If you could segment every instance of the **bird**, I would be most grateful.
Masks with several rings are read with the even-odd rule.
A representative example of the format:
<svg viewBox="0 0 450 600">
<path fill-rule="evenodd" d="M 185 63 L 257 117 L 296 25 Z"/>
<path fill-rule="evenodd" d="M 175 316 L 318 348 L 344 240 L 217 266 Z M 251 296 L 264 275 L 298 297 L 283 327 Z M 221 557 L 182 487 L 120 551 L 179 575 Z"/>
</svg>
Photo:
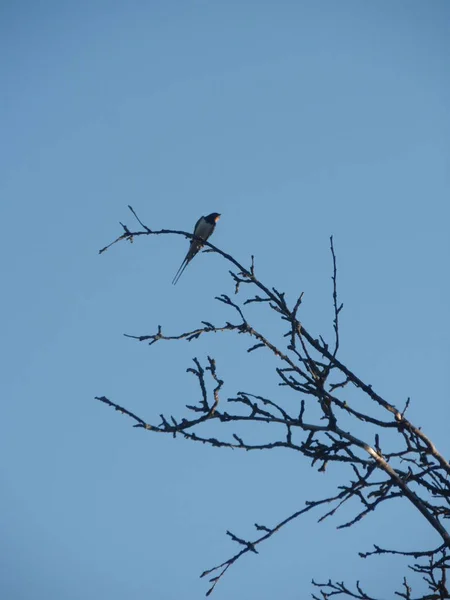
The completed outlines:
<svg viewBox="0 0 450 600">
<path fill-rule="evenodd" d="M 217 222 L 221 215 L 215 212 L 203 217 L 202 215 L 195 225 L 193 235 L 197 238 L 201 239 L 191 239 L 189 250 L 186 255 L 172 282 L 175 285 L 178 281 L 187 266 L 197 253 L 202 249 L 203 245 L 202 241 L 206 241 L 210 237 L 214 230 Z"/>
</svg>

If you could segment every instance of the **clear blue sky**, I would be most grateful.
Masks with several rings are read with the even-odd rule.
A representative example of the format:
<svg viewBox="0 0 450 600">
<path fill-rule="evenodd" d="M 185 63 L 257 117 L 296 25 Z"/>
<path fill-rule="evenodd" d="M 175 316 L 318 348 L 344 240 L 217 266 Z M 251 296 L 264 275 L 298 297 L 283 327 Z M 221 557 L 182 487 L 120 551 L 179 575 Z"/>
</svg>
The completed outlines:
<svg viewBox="0 0 450 600">
<path fill-rule="evenodd" d="M 144 346 L 121 335 L 152 333 L 159 323 L 170 333 L 196 327 L 201 319 L 220 321 L 230 315 L 213 297 L 232 290 L 225 262 L 210 253 L 198 256 L 175 288 L 170 282 L 186 250 L 186 241 L 177 237 L 151 238 L 117 246 L 99 257 L 97 251 L 121 232 L 118 221 L 134 224 L 126 205 L 131 203 L 148 226 L 191 229 L 200 214 L 223 213 L 212 241 L 244 262 L 254 253 L 260 278 L 293 296 L 305 291 L 303 319 L 313 333 L 329 334 L 331 317 L 329 235 L 334 234 L 339 264 L 343 339 L 341 359 L 398 406 L 411 396 L 410 418 L 430 435 L 444 454 L 450 455 L 448 424 L 450 201 L 450 4 L 444 1 L 200 2 L 3 2 L 0 6 L 1 130 L 0 165 L 2 292 L 0 466 L 0 594 L 4 599 L 92 600 L 200 598 L 208 586 L 197 576 L 235 551 L 224 531 L 251 537 L 254 521 L 271 525 L 311 500 L 333 491 L 340 472 L 316 474 L 302 457 L 285 452 L 245 453 L 218 450 L 133 429 L 130 421 L 92 399 L 103 394 L 154 422 L 161 412 L 179 415 L 198 398 L 195 382 L 185 371 L 193 356 L 215 355 L 229 395 L 239 390 L 281 393 L 263 355 L 246 355 L 242 342 L 219 336 L 192 344 Z M 432 546 L 437 538 L 410 507 L 400 502 L 380 511 L 349 531 L 334 529 L 350 512 L 319 526 L 307 515 L 230 570 L 214 594 L 215 599 L 308 598 L 311 578 L 361 580 L 370 592 L 388 598 L 404 576 L 399 562 L 380 579 L 381 560 L 357 558 L 373 542 L 388 546 Z"/>
</svg>

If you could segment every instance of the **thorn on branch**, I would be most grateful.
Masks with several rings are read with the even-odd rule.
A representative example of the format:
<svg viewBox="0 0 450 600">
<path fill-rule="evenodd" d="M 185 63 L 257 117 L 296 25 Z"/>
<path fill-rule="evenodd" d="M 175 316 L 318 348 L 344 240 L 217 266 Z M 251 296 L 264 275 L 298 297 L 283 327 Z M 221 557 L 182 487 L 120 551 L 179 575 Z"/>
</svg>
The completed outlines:
<svg viewBox="0 0 450 600">
<path fill-rule="evenodd" d="M 297 312 L 301 304 L 303 298 L 304 292 L 301 292 L 300 296 L 299 297 L 296 302 L 296 303 L 292 312 L 294 319 L 296 318 Z"/>
<path fill-rule="evenodd" d="M 243 441 L 237 434 L 233 434 L 233 437 L 238 443 L 241 447 L 244 447 L 245 445 Z"/>
<path fill-rule="evenodd" d="M 265 346 L 265 344 L 261 343 L 257 343 L 259 344 L 256 344 L 247 350 L 248 353 L 252 352 L 257 349 Z"/>
<path fill-rule="evenodd" d="M 258 554 L 258 552 L 255 547 L 253 543 L 239 538 L 231 532 L 227 530 L 226 533 L 229 537 L 230 536 L 233 541 L 241 545 L 246 547 L 249 550 L 257 554 Z"/>
<path fill-rule="evenodd" d="M 266 526 L 255 523 L 254 526 L 258 531 L 264 531 L 268 533 L 272 533 L 273 531 L 273 530 L 266 527 Z"/>
<path fill-rule="evenodd" d="M 410 397 L 408 397 L 406 401 L 405 406 L 402 412 L 401 413 L 401 417 L 403 418 L 405 414 L 409 407 L 410 401 Z"/>
<path fill-rule="evenodd" d="M 266 302 L 270 302 L 270 298 L 263 298 L 258 295 L 256 295 L 252 298 L 248 299 L 244 302 L 244 306 L 245 305 L 256 302 L 262 302 L 260 303 Z"/>
<path fill-rule="evenodd" d="M 129 209 L 135 217 L 139 224 L 149 233 L 151 233 L 151 229 L 150 229 L 145 225 L 143 223 L 137 215 L 135 211 L 130 204 L 128 207 Z"/>
</svg>

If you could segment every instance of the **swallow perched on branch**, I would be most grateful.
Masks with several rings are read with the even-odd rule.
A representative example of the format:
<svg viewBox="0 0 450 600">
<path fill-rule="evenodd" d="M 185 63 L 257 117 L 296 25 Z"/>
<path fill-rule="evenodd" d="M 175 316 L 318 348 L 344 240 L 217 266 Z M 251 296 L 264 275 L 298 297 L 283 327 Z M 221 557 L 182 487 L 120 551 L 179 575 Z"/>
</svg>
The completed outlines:
<svg viewBox="0 0 450 600">
<path fill-rule="evenodd" d="M 192 239 L 190 243 L 190 248 L 185 258 L 171 283 L 176 284 L 184 270 L 197 253 L 202 249 L 203 245 L 202 241 L 206 241 L 210 237 L 214 230 L 217 222 L 221 215 L 218 213 L 212 213 L 207 216 L 202 216 L 195 225 L 193 235 L 201 239 Z"/>
</svg>

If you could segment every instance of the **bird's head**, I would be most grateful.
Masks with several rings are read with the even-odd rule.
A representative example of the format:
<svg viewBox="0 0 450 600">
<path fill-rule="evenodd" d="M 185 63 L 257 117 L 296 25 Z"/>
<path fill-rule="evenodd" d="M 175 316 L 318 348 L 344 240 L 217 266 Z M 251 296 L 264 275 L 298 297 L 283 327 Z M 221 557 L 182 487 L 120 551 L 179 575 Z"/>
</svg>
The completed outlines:
<svg viewBox="0 0 450 600">
<path fill-rule="evenodd" d="M 212 213 L 210 216 L 211 220 L 216 223 L 217 223 L 221 216 L 221 214 L 217 213 Z"/>
</svg>

